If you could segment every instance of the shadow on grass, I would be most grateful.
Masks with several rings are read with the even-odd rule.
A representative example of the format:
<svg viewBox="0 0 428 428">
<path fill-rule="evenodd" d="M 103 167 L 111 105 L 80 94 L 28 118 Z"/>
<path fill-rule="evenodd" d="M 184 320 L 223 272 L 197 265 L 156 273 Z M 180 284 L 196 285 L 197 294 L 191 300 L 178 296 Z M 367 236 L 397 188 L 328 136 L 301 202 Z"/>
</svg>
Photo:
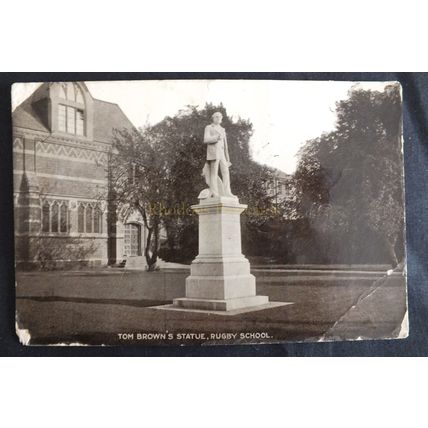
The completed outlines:
<svg viewBox="0 0 428 428">
<path fill-rule="evenodd" d="M 30 300 L 40 302 L 54 302 L 77 303 L 99 304 L 116 305 L 121 305 L 137 307 L 147 307 L 164 305 L 173 303 L 172 301 L 158 300 L 140 300 L 118 299 L 104 299 L 94 298 L 72 297 L 48 296 L 26 296 L 24 297 L 17 297 L 17 299 L 24 300 Z"/>
</svg>

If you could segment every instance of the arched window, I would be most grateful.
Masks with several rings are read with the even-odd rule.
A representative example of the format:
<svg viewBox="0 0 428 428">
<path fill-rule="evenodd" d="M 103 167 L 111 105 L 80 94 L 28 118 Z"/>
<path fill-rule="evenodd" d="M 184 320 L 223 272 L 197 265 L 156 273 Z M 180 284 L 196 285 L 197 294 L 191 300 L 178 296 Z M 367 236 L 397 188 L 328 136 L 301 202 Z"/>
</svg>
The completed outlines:
<svg viewBox="0 0 428 428">
<path fill-rule="evenodd" d="M 85 136 L 85 120 L 84 109 L 85 109 L 83 92 L 77 83 L 71 82 L 58 83 L 59 87 L 58 94 L 60 101 L 58 108 L 58 130 L 70 134 L 81 136 Z"/>
<path fill-rule="evenodd" d="M 86 208 L 86 233 L 92 233 L 93 215 L 93 210 L 92 206 L 88 205 Z"/>
<path fill-rule="evenodd" d="M 73 82 L 63 82 L 58 84 L 59 88 L 58 93 L 59 98 L 77 103 L 84 104 L 84 100 L 82 91 L 77 83 Z"/>
<path fill-rule="evenodd" d="M 79 202 L 78 209 L 78 233 L 97 234 L 102 234 L 102 222 L 103 214 L 100 206 L 96 205 L 92 205 L 86 202 Z"/>
<path fill-rule="evenodd" d="M 53 232 L 55 233 L 59 231 L 58 227 L 59 225 L 59 207 L 57 202 L 54 202 L 51 207 L 51 232 Z"/>
<path fill-rule="evenodd" d="M 84 229 L 85 221 L 84 219 L 85 209 L 84 205 L 80 204 L 79 203 L 78 212 L 78 233 L 84 233 Z"/>
<path fill-rule="evenodd" d="M 66 233 L 68 229 L 68 208 L 65 202 L 63 202 L 60 207 L 60 232 L 62 233 Z"/>
<path fill-rule="evenodd" d="M 75 134 L 76 120 L 75 115 L 76 117 L 76 109 L 72 107 L 68 106 L 66 108 L 66 119 L 67 125 L 66 132 L 70 134 Z"/>
<path fill-rule="evenodd" d="M 94 233 L 102 233 L 102 214 L 101 209 L 97 206 L 94 211 Z"/>
<path fill-rule="evenodd" d="M 42 211 L 42 232 L 50 232 L 50 206 L 48 202 L 46 200 L 43 204 Z"/>
<path fill-rule="evenodd" d="M 64 201 L 50 201 L 45 200 L 42 205 L 42 232 L 47 233 L 67 233 L 69 228 L 69 222 L 68 215 L 69 211 L 68 202 Z"/>
</svg>

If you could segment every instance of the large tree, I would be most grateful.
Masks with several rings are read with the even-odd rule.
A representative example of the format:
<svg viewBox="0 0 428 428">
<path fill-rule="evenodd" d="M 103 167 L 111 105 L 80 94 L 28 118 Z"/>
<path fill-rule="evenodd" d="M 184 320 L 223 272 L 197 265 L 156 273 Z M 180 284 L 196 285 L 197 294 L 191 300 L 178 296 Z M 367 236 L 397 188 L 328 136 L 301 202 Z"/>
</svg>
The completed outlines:
<svg viewBox="0 0 428 428">
<path fill-rule="evenodd" d="M 128 206 L 139 210 L 149 231 L 146 247 L 146 259 L 150 270 L 154 269 L 160 247 L 159 234 L 162 226 L 166 231 L 167 238 L 162 250 L 162 256 L 169 260 L 190 262 L 197 253 L 197 219 L 190 209 L 191 205 L 197 203 L 197 195 L 206 185 L 201 174 L 206 159 L 206 147 L 202 142 L 204 129 L 215 111 L 221 111 L 223 115 L 223 125 L 226 129 L 231 163 L 231 176 L 232 190 L 249 208 L 244 220 L 244 225 L 251 229 L 263 228 L 264 223 L 275 214 L 272 195 L 268 194 L 267 185 L 272 179 L 273 170 L 261 165 L 252 160 L 249 145 L 249 141 L 252 134 L 252 126 L 250 122 L 240 118 L 233 120 L 222 105 L 218 106 L 207 104 L 202 110 L 191 105 L 172 117 L 167 117 L 157 124 L 138 131 L 130 132 L 125 130 L 117 132 L 110 165 L 111 181 L 114 188 L 113 195 L 119 206 Z"/>
<path fill-rule="evenodd" d="M 168 194 L 167 190 L 170 184 L 170 167 L 168 159 L 162 151 L 162 147 L 152 137 L 149 130 L 124 130 L 116 130 L 109 163 L 110 206 L 122 216 L 121 220 L 125 219 L 130 210 L 136 210 L 141 214 L 144 224 L 148 231 L 144 253 L 149 271 L 155 270 L 157 261 L 162 218 L 156 207 L 165 205 L 168 201 Z"/>
<path fill-rule="evenodd" d="M 357 85 L 351 90 L 348 98 L 336 103 L 337 121 L 335 130 L 306 143 L 299 152 L 299 161 L 295 176 L 299 191 L 299 208 L 301 215 L 309 219 L 309 224 L 314 235 L 323 241 L 322 261 L 343 260 L 360 262 L 371 258 L 370 249 L 380 258 L 379 250 L 384 250 L 385 256 L 391 264 L 396 265 L 403 254 L 402 248 L 403 230 L 403 180 L 401 134 L 401 97 L 399 85 L 388 85 L 383 92 L 359 89 Z"/>
</svg>

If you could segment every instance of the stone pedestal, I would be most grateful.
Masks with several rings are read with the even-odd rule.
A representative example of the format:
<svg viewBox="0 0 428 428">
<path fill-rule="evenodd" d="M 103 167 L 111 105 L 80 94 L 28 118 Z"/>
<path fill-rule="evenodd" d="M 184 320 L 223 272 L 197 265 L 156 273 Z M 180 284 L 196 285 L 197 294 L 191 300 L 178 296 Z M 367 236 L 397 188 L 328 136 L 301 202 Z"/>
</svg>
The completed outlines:
<svg viewBox="0 0 428 428">
<path fill-rule="evenodd" d="M 241 238 L 240 215 L 248 206 L 239 203 L 238 199 L 233 197 L 221 197 L 201 200 L 200 204 L 190 207 L 199 215 L 199 254 L 191 264 L 191 274 L 186 280 L 186 297 L 174 299 L 173 306 L 177 308 L 216 311 L 228 311 L 255 307 L 269 303 L 268 296 L 257 296 L 255 278 L 250 272 L 250 263 L 241 253 Z"/>
</svg>

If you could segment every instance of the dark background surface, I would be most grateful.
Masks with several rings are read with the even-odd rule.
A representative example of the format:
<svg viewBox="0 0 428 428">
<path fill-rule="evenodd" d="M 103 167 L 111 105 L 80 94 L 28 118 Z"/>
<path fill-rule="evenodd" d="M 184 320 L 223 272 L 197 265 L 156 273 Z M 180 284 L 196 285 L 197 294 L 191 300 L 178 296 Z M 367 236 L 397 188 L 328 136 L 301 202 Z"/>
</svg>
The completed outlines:
<svg viewBox="0 0 428 428">
<path fill-rule="evenodd" d="M 187 356 L 417 356 L 428 355 L 428 215 L 428 108 L 428 73 L 234 73 L 0 73 L 0 127 L 1 161 L 0 178 L 2 184 L 0 194 L 0 242 L 1 248 L 0 269 L 0 356 Z M 13 82 L 89 80 L 186 79 L 190 78 L 231 79 L 328 80 L 373 81 L 400 81 L 403 88 L 404 106 L 404 125 L 406 212 L 408 270 L 408 289 L 410 334 L 408 339 L 395 340 L 319 343 L 286 343 L 278 345 L 195 347 L 92 347 L 25 347 L 20 344 L 15 333 L 14 321 L 15 313 L 13 231 L 12 162 L 12 142 L 10 89 Z"/>
</svg>

